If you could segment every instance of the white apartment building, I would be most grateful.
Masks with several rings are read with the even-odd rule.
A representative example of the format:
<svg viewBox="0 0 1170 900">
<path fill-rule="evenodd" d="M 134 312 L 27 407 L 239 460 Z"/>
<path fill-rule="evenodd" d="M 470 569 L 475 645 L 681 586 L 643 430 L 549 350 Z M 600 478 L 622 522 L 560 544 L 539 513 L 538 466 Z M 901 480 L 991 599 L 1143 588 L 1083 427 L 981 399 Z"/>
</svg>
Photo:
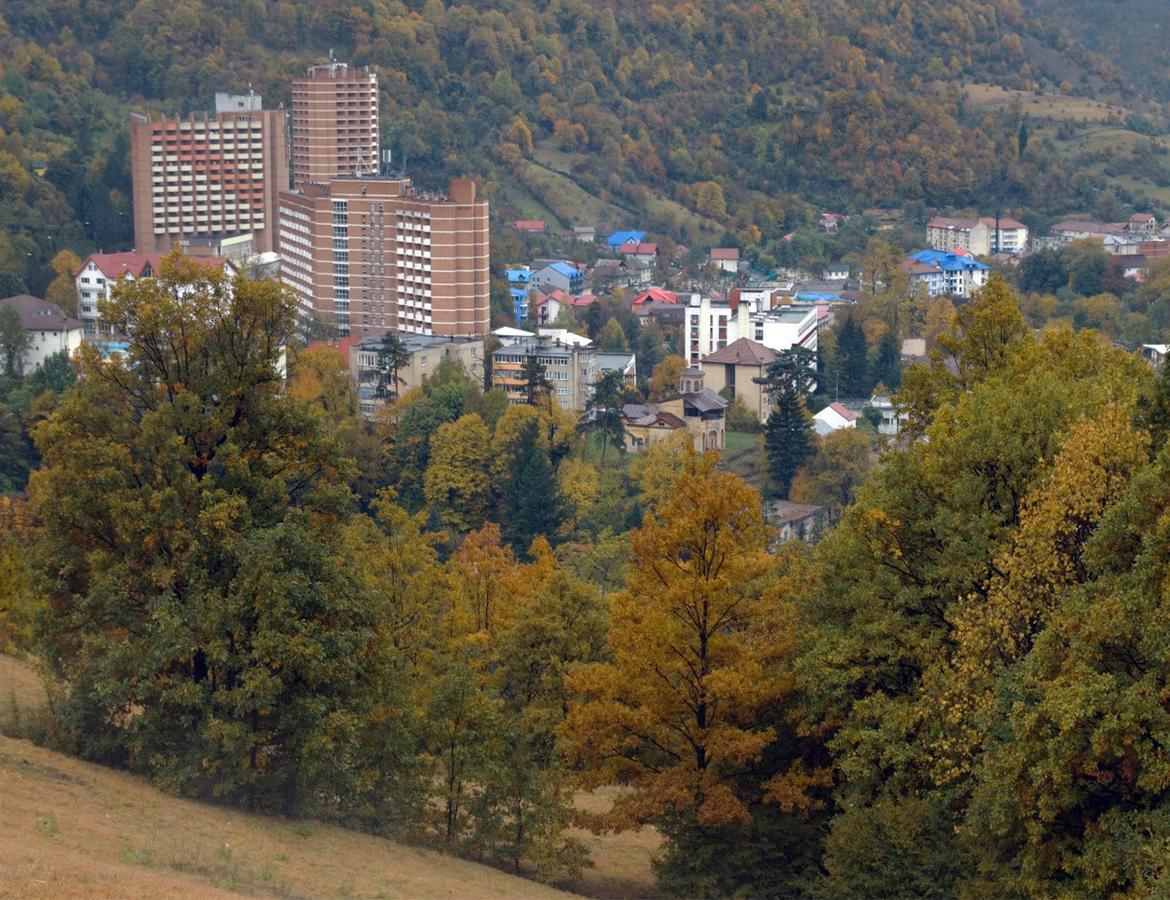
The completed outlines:
<svg viewBox="0 0 1170 900">
<path fill-rule="evenodd" d="M 110 286 L 122 278 L 130 280 L 153 277 L 160 267 L 163 254 L 124 253 L 92 254 L 84 260 L 75 279 L 78 301 L 78 317 L 81 321 L 83 334 L 86 339 L 95 339 L 108 331 L 101 325 L 98 305 L 100 300 L 108 296 Z M 237 274 L 237 267 L 224 257 L 191 257 L 191 259 L 215 268 L 224 270 L 230 279 Z"/>
<path fill-rule="evenodd" d="M 39 368 L 49 356 L 61 352 L 71 355 L 82 344 L 82 324 L 79 320 L 66 316 L 62 309 L 55 304 L 29 295 L 19 295 L 0 300 L 0 308 L 11 308 L 18 314 L 22 326 L 30 340 L 22 360 L 23 372 L 27 374 Z"/>
<path fill-rule="evenodd" d="M 817 313 L 815 305 L 794 305 L 770 307 L 773 292 L 762 290 L 757 292 L 744 291 L 726 301 L 716 301 L 698 294 L 691 294 L 687 306 L 684 327 L 685 357 L 690 365 L 698 365 L 702 359 L 722 349 L 742 337 L 756 341 L 774 352 L 781 352 L 797 346 L 813 351 L 817 349 Z"/>
<path fill-rule="evenodd" d="M 1017 254 L 1025 252 L 1028 248 L 1028 227 L 1009 217 L 983 217 L 968 219 L 936 216 L 926 224 L 926 243 L 930 249 L 946 252 L 968 252 L 977 256 L 988 256 L 999 252 Z"/>
</svg>

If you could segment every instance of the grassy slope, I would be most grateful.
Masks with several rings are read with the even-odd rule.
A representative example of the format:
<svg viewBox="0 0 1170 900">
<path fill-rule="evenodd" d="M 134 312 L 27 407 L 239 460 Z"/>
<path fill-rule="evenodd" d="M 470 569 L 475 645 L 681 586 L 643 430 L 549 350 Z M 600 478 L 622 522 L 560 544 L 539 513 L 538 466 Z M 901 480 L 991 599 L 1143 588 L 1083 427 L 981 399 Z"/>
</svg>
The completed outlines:
<svg viewBox="0 0 1170 900">
<path fill-rule="evenodd" d="M 1124 107 L 1081 97 L 1007 90 L 994 85 L 971 84 L 963 88 L 972 107 L 998 113 L 1016 98 L 1030 121 L 1034 140 L 1042 135 L 1051 137 L 1061 157 L 1070 158 L 1083 151 L 1130 154 L 1139 145 L 1151 139 L 1147 136 L 1118 125 L 1117 121 L 1124 121 L 1132 110 Z M 1098 162 L 1087 166 L 1086 170 L 1104 179 L 1106 183 L 1138 195 L 1144 194 L 1154 202 L 1170 208 L 1170 185 L 1160 184 L 1148 177 L 1136 165 L 1124 174 L 1107 174 L 1105 163 Z M 1057 133 L 1057 125 L 1063 122 L 1075 123 L 1077 128 L 1072 138 L 1062 138 Z M 1162 148 L 1170 150 L 1170 141 L 1164 136 L 1155 139 Z"/>
<path fill-rule="evenodd" d="M 0 896 L 75 897 L 220 897 L 244 893 L 290 896 L 447 897 L 550 897 L 567 895 L 491 868 L 328 825 L 247 814 L 162 794 L 141 778 L 80 761 L 21 741 L 0 737 Z M 661 841 L 651 828 L 636 833 L 617 835 L 576 834 L 590 849 L 596 865 L 569 887 L 596 898 L 654 896 L 650 862 Z M 0 654 L 0 731 L 45 702 L 41 681 L 28 665 Z M 612 791 L 602 790 L 579 801 L 582 808 L 597 812 L 607 804 Z"/>
<path fill-rule="evenodd" d="M 17 740 L 0 737 L 0 847 L 0 896 L 141 896 L 164 897 L 217 896 L 241 893 L 307 896 L 431 897 L 476 896 L 552 897 L 564 894 L 483 866 L 331 826 L 252 815 L 163 795 L 140 778 L 78 761 Z"/>
<path fill-rule="evenodd" d="M 636 227 L 638 213 L 610 202 L 605 202 L 586 191 L 573 179 L 572 168 L 582 157 L 558 149 L 549 141 L 537 143 L 532 162 L 526 164 L 529 170 L 527 176 L 552 187 L 566 208 L 558 211 L 562 219 L 567 219 L 573 224 L 606 224 L 618 227 L 617 223 L 624 223 L 621 227 Z M 652 194 L 647 202 L 647 209 L 654 215 L 670 214 L 686 225 L 693 238 L 705 243 L 716 243 L 721 239 L 724 229 L 716 222 L 700 215 L 664 196 Z"/>
<path fill-rule="evenodd" d="M 726 435 L 725 449 L 721 460 L 725 469 L 738 475 L 750 484 L 762 491 L 766 487 L 767 474 L 764 464 L 765 459 L 761 449 L 761 434 L 734 432 L 728 431 Z"/>
</svg>

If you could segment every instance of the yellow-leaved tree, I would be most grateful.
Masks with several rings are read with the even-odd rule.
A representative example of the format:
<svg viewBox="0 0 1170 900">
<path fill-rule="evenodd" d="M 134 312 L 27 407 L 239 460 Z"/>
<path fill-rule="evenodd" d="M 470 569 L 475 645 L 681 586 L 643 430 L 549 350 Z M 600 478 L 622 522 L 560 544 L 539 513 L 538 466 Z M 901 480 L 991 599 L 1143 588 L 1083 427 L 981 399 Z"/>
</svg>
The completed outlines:
<svg viewBox="0 0 1170 900">
<path fill-rule="evenodd" d="M 795 613 L 785 601 L 767 549 L 771 533 L 763 520 L 759 495 L 734 474 L 716 471 L 716 457 L 689 453 L 667 499 L 632 537 L 633 560 L 626 589 L 612 597 L 609 639 L 613 660 L 582 666 L 569 676 L 570 712 L 561 730 L 563 748 L 588 787 L 619 783 L 629 786 L 600 824 L 618 829 L 667 820 L 686 820 L 703 830 L 749 819 L 742 776 L 776 739 L 776 714 L 792 691 L 792 679 L 785 665 L 795 651 Z M 747 785 L 747 793 L 766 794 L 790 810 L 808 805 L 805 775 L 773 774 L 768 784 Z"/>
</svg>

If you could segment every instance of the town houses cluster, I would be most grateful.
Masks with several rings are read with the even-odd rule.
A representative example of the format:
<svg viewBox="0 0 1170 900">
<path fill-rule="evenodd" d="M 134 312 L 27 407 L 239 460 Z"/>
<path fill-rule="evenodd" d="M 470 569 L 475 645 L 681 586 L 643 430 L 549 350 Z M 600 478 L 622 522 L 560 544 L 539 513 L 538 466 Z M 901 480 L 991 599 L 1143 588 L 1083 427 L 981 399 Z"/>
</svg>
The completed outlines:
<svg viewBox="0 0 1170 900">
<path fill-rule="evenodd" d="M 217 271 L 280 278 L 294 301 L 305 341 L 324 341 L 345 355 L 363 415 L 370 417 L 450 361 L 513 403 L 531 402 L 530 373 L 540 370 L 549 401 L 580 413 L 589 408 L 600 378 L 617 372 L 632 401 L 651 373 L 639 370 L 638 351 L 605 345 L 585 322 L 620 308 L 626 321 L 653 322 L 684 366 L 671 390 L 621 405 L 628 449 L 637 451 L 685 430 L 698 450 L 724 449 L 728 408 L 739 401 L 761 423 L 772 410 L 762 379 L 779 355 L 796 347 L 816 353 L 819 333 L 862 297 L 861 284 L 874 284 L 854 258 L 809 272 L 785 268 L 764 272 L 735 245 L 692 250 L 631 222 L 582 222 L 558 231 L 535 219 L 496 224 L 515 229 L 524 255 L 490 271 L 489 207 L 472 178 L 452 178 L 442 190 L 423 190 L 393 167 L 380 145 L 378 74 L 331 58 L 289 80 L 289 103 L 266 107 L 258 94 L 216 93 L 210 110 L 173 118 L 135 113 L 130 122 L 134 250 L 90 254 L 75 273 L 76 317 L 43 300 L 25 295 L 0 300 L 15 311 L 31 337 L 24 368 L 33 370 L 54 352 L 73 353 L 85 340 L 115 351 L 126 337 L 102 319 L 100 302 L 118 280 L 152 278 L 174 248 Z M 963 302 L 986 283 L 993 266 L 1011 267 L 1032 252 L 1084 240 L 1099 241 L 1127 277 L 1141 280 L 1154 260 L 1170 254 L 1170 229 L 1149 212 L 1112 224 L 1070 218 L 1037 237 L 1019 220 L 999 212 L 931 216 L 925 223 L 921 247 L 900 261 L 909 292 Z M 873 208 L 854 214 L 825 211 L 814 222 L 824 235 L 839 235 L 860 221 L 866 235 L 911 227 L 902 208 Z M 818 433 L 855 426 L 860 411 L 855 398 L 835 402 L 816 415 Z M 896 433 L 899 421 L 887 396 L 866 399 L 886 434 Z M 921 339 L 903 342 L 903 359 L 921 358 Z"/>
</svg>

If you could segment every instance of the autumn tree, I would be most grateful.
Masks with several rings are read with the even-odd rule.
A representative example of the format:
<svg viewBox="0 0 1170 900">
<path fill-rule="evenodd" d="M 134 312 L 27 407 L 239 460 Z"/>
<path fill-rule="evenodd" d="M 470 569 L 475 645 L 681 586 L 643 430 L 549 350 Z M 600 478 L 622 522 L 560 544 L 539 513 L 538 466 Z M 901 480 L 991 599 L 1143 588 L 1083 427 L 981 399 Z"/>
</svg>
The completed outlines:
<svg viewBox="0 0 1170 900">
<path fill-rule="evenodd" d="M 12 307 L 0 308 L 0 359 L 2 359 L 4 374 L 11 378 L 23 375 L 26 355 L 32 343 L 31 335 L 26 331 L 16 310 Z"/>
<path fill-rule="evenodd" d="M 831 731 L 839 808 L 828 843 L 835 858 L 863 868 L 889 864 L 884 828 L 919 810 L 932 844 L 903 859 L 897 883 L 922 883 L 945 872 L 954 881 L 939 888 L 954 893 L 960 883 L 974 891 L 995 894 L 1037 891 L 1037 882 L 1018 881 L 1000 863 L 1019 856 L 1044 826 L 1016 819 L 1003 831 L 1004 808 L 969 807 L 984 778 L 1002 785 L 985 796 L 1006 803 L 1001 766 L 1014 751 L 983 768 L 988 747 L 1004 749 L 1010 710 L 1019 711 L 1021 727 L 1028 725 L 1031 692 L 1020 687 L 1021 669 L 1011 662 L 1044 641 L 1036 632 L 1051 604 L 1093 568 L 1081 547 L 1102 522 L 1103 499 L 1123 491 L 1133 467 L 1146 458 L 1143 440 L 1131 426 L 1137 396 L 1149 388 L 1150 375 L 1133 356 L 1101 345 L 1093 334 L 1055 331 L 1034 339 L 1022 326 L 1006 292 L 967 305 L 967 331 L 939 343 L 957 353 L 956 363 L 934 373 L 938 406 L 928 410 L 925 440 L 886 457 L 873 472 L 838 526 L 817 547 L 818 579 L 805 608 L 817 623 L 816 636 L 798 664 L 812 717 Z M 1026 785 L 1067 776 L 1050 771 L 1042 776 L 1019 776 L 1010 802 L 1032 811 L 1040 802 Z M 1067 819 L 1052 825 L 1051 843 L 1035 847 L 1034 863 L 1065 842 Z M 1133 548 L 1133 533 L 1110 529 L 1112 547 Z M 1032 732 L 1031 752 L 1045 757 L 1040 730 Z"/>
<path fill-rule="evenodd" d="M 478 396 L 478 385 L 473 384 L 461 367 L 444 362 L 417 388 L 403 394 L 385 413 L 383 437 L 386 441 L 390 475 L 398 493 L 399 502 L 412 512 L 421 509 L 426 502 L 424 480 L 431 453 L 431 439 L 443 424 L 453 422 L 463 415 L 469 403 Z"/>
<path fill-rule="evenodd" d="M 614 660 L 581 667 L 569 676 L 568 687 L 575 697 L 561 733 L 565 748 L 587 787 L 618 782 L 627 786 L 601 824 L 620 829 L 655 822 L 673 834 L 680 825 L 714 836 L 720 829 L 749 820 L 749 805 L 767 798 L 790 810 L 809 806 L 809 779 L 778 771 L 764 783 L 743 785 L 736 776 L 756 763 L 779 736 L 767 712 L 788 700 L 791 682 L 783 667 L 795 649 L 794 613 L 768 576 L 771 563 L 766 549 L 771 535 L 763 522 L 759 497 L 735 475 L 717 472 L 715 458 L 691 453 L 664 507 L 632 535 L 633 557 L 626 589 L 613 596 L 609 643 Z"/>
<path fill-rule="evenodd" d="M 64 249 L 56 253 L 50 263 L 51 269 L 56 273 L 56 277 L 45 289 L 45 299 L 56 304 L 69 316 L 77 317 L 77 289 L 76 278 L 81 268 L 82 260 L 70 250 Z"/>
<path fill-rule="evenodd" d="M 927 365 L 911 367 L 905 375 L 897 398 L 899 406 L 909 415 L 908 429 L 911 434 L 921 434 L 930 422 L 935 410 L 952 400 L 1005 362 L 1027 340 L 1028 330 L 1020 312 L 1015 293 L 999 276 L 993 275 L 986 285 L 956 313 L 952 330 L 938 335 Z"/>
<path fill-rule="evenodd" d="M 681 374 L 687 367 L 686 361 L 680 356 L 671 355 L 664 358 L 653 370 L 649 385 L 649 400 L 661 400 L 678 391 Z"/>
<path fill-rule="evenodd" d="M 434 670 L 424 686 L 426 720 L 425 747 L 440 776 L 432 789 L 432 808 L 438 812 L 437 829 L 447 847 L 529 871 L 546 881 L 578 872 L 586 857 L 579 842 L 565 834 L 571 818 L 571 794 L 562 761 L 555 749 L 554 730 L 563 718 L 567 699 L 563 675 L 574 663 L 601 659 L 605 654 L 603 605 L 595 589 L 558 568 L 544 539 L 534 541 L 532 563 L 517 564 L 509 547 L 499 545 L 500 529 L 492 523 L 469 535 L 451 561 L 452 608 Z"/>
<path fill-rule="evenodd" d="M 620 352 L 629 350 L 629 343 L 624 331 L 616 318 L 610 317 L 597 335 L 596 341 L 600 350 L 604 352 Z"/>
<path fill-rule="evenodd" d="M 288 390 L 291 396 L 304 402 L 318 406 L 332 425 L 336 426 L 348 417 L 355 415 L 357 410 L 357 396 L 350 377 L 347 358 L 339 350 L 327 346 L 299 351 L 291 359 Z"/>
<path fill-rule="evenodd" d="M 841 510 L 852 503 L 872 464 L 873 451 L 870 437 L 856 428 L 845 428 L 825 436 L 814 457 L 799 470 L 794 478 L 788 497 L 797 502 L 818 504 L 834 510 Z"/>
<path fill-rule="evenodd" d="M 443 523 L 461 531 L 466 531 L 482 524 L 487 513 L 490 500 L 490 433 L 477 413 L 463 416 L 454 422 L 441 425 L 431 440 L 431 453 L 424 477 L 424 494 L 428 502 L 438 509 Z"/>
</svg>

